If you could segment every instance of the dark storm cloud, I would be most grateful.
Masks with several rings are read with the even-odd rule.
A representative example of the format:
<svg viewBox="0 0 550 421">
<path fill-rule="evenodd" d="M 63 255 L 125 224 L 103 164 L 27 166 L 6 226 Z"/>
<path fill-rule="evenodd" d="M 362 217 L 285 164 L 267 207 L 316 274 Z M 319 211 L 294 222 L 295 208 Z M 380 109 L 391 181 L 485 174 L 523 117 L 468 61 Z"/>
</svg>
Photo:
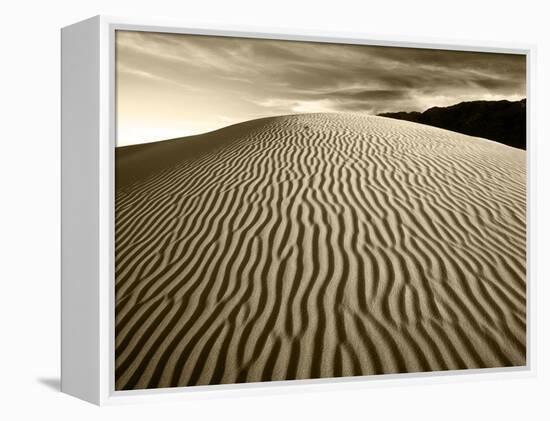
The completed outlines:
<svg viewBox="0 0 550 421">
<path fill-rule="evenodd" d="M 120 83 L 119 98 L 126 93 L 134 99 L 125 107 L 123 101 L 119 111 L 122 118 L 137 120 L 131 113 L 139 113 L 139 97 L 147 98 L 143 107 L 155 107 L 154 101 L 159 101 L 157 107 L 176 107 L 182 118 L 198 122 L 201 118 L 213 122 L 203 127 L 223 126 L 229 122 L 240 121 L 267 115 L 322 111 L 363 111 L 371 113 L 390 111 L 421 111 L 434 105 L 443 106 L 467 100 L 486 99 L 518 99 L 525 96 L 525 57 L 520 55 L 336 44 L 134 32 L 119 32 L 117 39 L 118 79 Z M 220 116 L 217 123 L 213 121 L 214 116 Z"/>
<path fill-rule="evenodd" d="M 482 78 L 484 79 L 479 79 L 475 81 L 480 87 L 491 90 L 500 90 L 502 91 L 515 89 L 515 81 L 510 79 L 490 78 Z"/>
<path fill-rule="evenodd" d="M 384 101 L 401 99 L 408 96 L 408 92 L 403 90 L 373 90 L 375 89 L 367 90 L 360 89 L 358 90 L 347 90 L 331 92 L 327 93 L 326 96 L 342 100 L 347 100 L 347 99 L 359 101 Z"/>
</svg>

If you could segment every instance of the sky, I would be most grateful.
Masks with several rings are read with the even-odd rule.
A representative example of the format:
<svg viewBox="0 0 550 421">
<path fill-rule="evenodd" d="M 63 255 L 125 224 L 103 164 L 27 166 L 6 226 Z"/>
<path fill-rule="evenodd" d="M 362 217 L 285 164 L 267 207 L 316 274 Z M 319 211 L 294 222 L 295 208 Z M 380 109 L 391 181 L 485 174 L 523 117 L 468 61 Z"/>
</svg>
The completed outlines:
<svg viewBox="0 0 550 421">
<path fill-rule="evenodd" d="M 434 106 L 446 106 L 470 100 L 519 100 L 526 96 L 526 61 L 523 55 L 305 42 L 173 34 L 117 30 L 116 51 L 117 146 L 157 141 L 209 132 L 235 123 L 268 116 L 320 112 L 357 112 L 371 114 L 401 111 L 423 111 Z"/>
</svg>

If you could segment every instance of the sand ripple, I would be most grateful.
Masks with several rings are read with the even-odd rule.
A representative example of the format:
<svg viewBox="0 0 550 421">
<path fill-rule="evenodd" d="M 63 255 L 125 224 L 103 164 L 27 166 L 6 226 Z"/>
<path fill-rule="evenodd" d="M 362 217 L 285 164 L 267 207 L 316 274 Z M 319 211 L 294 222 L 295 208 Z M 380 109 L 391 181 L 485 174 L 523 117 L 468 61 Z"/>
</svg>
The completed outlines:
<svg viewBox="0 0 550 421">
<path fill-rule="evenodd" d="M 116 234 L 116 389 L 136 389 L 179 386 L 524 365 L 526 357 L 526 225 L 525 152 L 485 140 L 408 122 L 353 114 L 310 114 L 257 120 L 193 138 L 119 149 L 117 153 Z"/>
</svg>

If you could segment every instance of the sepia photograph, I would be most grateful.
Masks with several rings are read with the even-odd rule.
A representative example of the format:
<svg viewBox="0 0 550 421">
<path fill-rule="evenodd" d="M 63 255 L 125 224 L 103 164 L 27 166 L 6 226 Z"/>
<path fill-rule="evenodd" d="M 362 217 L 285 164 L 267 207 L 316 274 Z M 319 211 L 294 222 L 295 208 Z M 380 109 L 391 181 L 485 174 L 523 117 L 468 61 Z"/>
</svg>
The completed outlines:
<svg viewBox="0 0 550 421">
<path fill-rule="evenodd" d="M 505 53 L 116 30 L 115 259 L 115 390 L 130 390 L 515 367 L 527 365 L 526 212 L 527 193 L 526 126 L 526 55 Z"/>
</svg>

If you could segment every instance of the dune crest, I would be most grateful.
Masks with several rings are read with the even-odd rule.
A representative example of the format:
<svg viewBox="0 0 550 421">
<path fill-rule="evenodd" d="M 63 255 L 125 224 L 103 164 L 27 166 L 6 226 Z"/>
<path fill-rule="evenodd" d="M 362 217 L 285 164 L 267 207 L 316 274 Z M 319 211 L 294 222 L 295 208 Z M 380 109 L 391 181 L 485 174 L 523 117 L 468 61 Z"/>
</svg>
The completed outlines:
<svg viewBox="0 0 550 421">
<path fill-rule="evenodd" d="M 356 114 L 305 114 L 255 120 L 200 136 L 117 150 L 116 239 L 116 390 L 460 369 L 525 365 L 526 357 L 526 185 L 525 152 L 486 140 L 410 122 Z"/>
</svg>

